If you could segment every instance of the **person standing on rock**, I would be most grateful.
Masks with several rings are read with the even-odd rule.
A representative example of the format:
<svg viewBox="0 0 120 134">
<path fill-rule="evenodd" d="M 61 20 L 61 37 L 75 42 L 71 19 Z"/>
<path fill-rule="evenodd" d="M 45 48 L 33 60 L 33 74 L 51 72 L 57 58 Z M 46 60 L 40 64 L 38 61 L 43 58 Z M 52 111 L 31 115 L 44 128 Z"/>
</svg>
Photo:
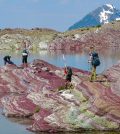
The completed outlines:
<svg viewBox="0 0 120 134">
<path fill-rule="evenodd" d="M 25 45 L 25 48 L 23 50 L 22 55 L 22 59 L 23 67 L 27 67 L 28 65 L 27 64 L 28 62 L 27 61 L 28 55 L 28 51 L 26 47 Z M 24 46 L 25 44 L 26 46 L 26 42 L 24 42 Z"/>
<path fill-rule="evenodd" d="M 91 47 L 90 48 L 91 52 L 90 53 L 90 60 L 92 61 L 90 61 L 92 68 L 92 72 L 90 78 L 91 83 L 92 81 L 96 80 L 96 67 L 100 65 L 100 62 L 98 54 L 95 50 L 93 46 Z"/>
<path fill-rule="evenodd" d="M 71 83 L 73 72 L 72 74 L 72 70 L 71 67 L 65 67 L 64 72 L 64 73 L 66 77 L 66 88 L 68 88 L 73 85 Z"/>
</svg>

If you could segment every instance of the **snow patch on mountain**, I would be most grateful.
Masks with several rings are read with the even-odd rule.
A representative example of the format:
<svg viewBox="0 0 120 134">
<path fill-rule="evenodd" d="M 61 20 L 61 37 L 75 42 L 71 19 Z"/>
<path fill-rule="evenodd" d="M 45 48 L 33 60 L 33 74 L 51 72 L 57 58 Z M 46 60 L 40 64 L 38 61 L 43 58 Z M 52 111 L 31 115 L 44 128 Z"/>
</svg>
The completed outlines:
<svg viewBox="0 0 120 134">
<path fill-rule="evenodd" d="M 114 13 L 108 10 L 109 11 L 107 11 L 103 9 L 102 13 L 101 11 L 99 16 L 100 18 L 100 22 L 104 24 L 107 23 L 109 23 L 108 18 L 109 18 L 109 14 L 113 14 Z"/>
<path fill-rule="evenodd" d="M 116 18 L 117 21 L 120 20 L 120 18 Z"/>
<path fill-rule="evenodd" d="M 106 4 L 106 6 L 113 10 L 115 7 L 114 6 L 110 4 Z"/>
</svg>

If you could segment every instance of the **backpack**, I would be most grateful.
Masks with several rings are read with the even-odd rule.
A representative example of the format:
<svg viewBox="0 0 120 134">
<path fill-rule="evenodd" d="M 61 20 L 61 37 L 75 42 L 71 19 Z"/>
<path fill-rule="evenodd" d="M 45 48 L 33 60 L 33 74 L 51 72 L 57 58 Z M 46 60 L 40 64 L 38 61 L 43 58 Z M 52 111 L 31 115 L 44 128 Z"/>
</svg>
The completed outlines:
<svg viewBox="0 0 120 134">
<path fill-rule="evenodd" d="M 100 65 L 100 60 L 98 54 L 99 53 L 93 52 L 92 55 L 92 59 L 93 57 L 92 61 L 92 65 L 96 67 Z"/>
<path fill-rule="evenodd" d="M 68 76 L 72 76 L 73 72 L 72 74 L 72 69 L 69 67 L 67 67 L 67 74 Z"/>
</svg>

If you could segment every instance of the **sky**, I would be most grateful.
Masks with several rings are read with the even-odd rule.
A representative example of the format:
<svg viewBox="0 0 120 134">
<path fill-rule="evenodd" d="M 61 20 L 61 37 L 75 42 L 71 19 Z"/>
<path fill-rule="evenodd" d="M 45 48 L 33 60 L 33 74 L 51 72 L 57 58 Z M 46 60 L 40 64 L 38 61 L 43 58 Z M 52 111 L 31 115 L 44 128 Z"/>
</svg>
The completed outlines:
<svg viewBox="0 0 120 134">
<path fill-rule="evenodd" d="M 6 28 L 24 28 L 29 29 L 38 27 L 41 28 L 48 28 L 63 32 L 64 31 L 65 31 L 72 25 L 82 19 L 85 15 L 94 10 L 98 7 L 103 5 L 106 4 L 112 4 L 118 9 L 120 9 L 120 0 L 0 0 L 0 27 L 1 29 Z"/>
</svg>

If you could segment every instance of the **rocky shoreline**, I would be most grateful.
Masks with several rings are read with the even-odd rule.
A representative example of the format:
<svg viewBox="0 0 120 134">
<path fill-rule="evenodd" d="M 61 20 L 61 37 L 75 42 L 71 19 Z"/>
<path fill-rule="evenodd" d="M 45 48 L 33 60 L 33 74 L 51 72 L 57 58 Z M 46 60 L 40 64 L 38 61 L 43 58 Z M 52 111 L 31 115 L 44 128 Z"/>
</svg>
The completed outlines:
<svg viewBox="0 0 120 134">
<path fill-rule="evenodd" d="M 91 45 L 96 47 L 95 48 L 98 50 L 103 50 L 106 48 L 110 48 L 115 47 L 120 48 L 120 23 L 119 21 L 115 21 L 108 24 L 103 25 L 99 27 L 95 27 L 83 28 L 75 30 L 63 32 L 58 32 L 54 30 L 48 29 L 44 29 L 38 28 L 29 30 L 25 29 L 6 29 L 0 30 L 0 50 L 22 50 L 24 46 L 23 45 L 23 41 L 26 42 L 26 47 L 30 50 L 65 50 L 69 51 L 70 50 L 79 51 L 84 49 L 87 50 Z"/>
<path fill-rule="evenodd" d="M 105 71 L 102 75 L 98 75 L 97 81 L 93 82 L 89 82 L 89 77 L 90 73 L 79 69 L 73 68 L 74 75 L 72 81 L 74 87 L 69 89 L 65 89 L 65 80 L 63 76 L 63 69 L 52 65 L 44 61 L 40 60 L 34 60 L 27 68 L 17 67 L 18 66 L 9 65 L 0 68 L 0 104 L 3 110 L 3 112 L 6 117 L 24 118 L 33 119 L 33 124 L 27 129 L 34 132 L 58 132 L 62 131 L 67 132 L 67 131 L 74 132 L 78 132 L 82 130 L 103 130 L 108 131 L 116 130 L 116 131 L 120 130 L 120 89 L 119 84 L 120 78 L 119 80 L 120 74 L 120 62 L 116 65 Z"/>
</svg>

